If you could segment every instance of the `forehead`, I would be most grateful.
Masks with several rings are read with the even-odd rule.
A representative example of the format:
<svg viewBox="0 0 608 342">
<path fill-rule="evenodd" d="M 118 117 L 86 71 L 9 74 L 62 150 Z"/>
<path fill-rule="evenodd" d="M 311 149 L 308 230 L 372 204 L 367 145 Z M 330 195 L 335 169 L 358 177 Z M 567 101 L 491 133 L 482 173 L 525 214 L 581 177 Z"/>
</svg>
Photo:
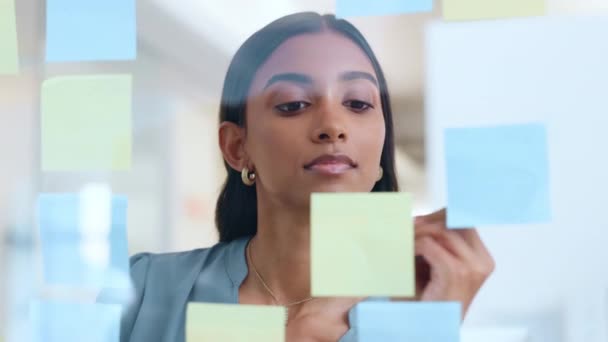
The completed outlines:
<svg viewBox="0 0 608 342">
<path fill-rule="evenodd" d="M 252 89 L 260 89 L 267 80 L 277 73 L 293 72 L 307 74 L 315 80 L 325 80 L 336 79 L 338 75 L 345 71 L 364 71 L 376 75 L 371 62 L 362 49 L 351 40 L 341 34 L 330 31 L 299 35 L 288 39 L 276 49 L 257 72 L 252 85 Z"/>
</svg>

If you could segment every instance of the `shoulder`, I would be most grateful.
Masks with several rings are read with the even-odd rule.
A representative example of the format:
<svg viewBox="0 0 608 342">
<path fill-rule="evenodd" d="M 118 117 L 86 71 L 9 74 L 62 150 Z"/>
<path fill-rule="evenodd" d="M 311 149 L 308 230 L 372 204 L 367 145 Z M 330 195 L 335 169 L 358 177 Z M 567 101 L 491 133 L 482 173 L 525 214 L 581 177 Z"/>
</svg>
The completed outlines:
<svg viewBox="0 0 608 342">
<path fill-rule="evenodd" d="M 177 320 L 183 316 L 183 309 L 193 288 L 202 280 L 211 284 L 203 289 L 208 289 L 211 294 L 216 287 L 224 288 L 232 284 L 228 267 L 231 257 L 242 247 L 238 241 L 227 243 L 219 243 L 211 247 L 175 253 L 142 253 L 136 254 L 130 258 L 130 272 L 134 293 L 123 313 L 121 324 L 121 341 L 128 341 L 135 336 L 147 336 L 136 340 L 151 340 L 147 337 L 159 331 L 169 330 L 171 326 L 180 324 Z M 143 327 L 139 329 L 137 322 Z"/>
<path fill-rule="evenodd" d="M 226 244 L 219 243 L 211 247 L 173 253 L 138 253 L 129 258 L 129 276 L 132 290 L 127 293 L 122 289 L 104 288 L 96 299 L 100 302 L 121 304 L 141 301 L 145 291 L 163 292 L 169 291 L 173 288 L 176 280 L 183 280 L 185 275 L 192 273 L 196 270 L 201 271 L 205 269 L 204 265 L 214 259 L 221 259 L 225 254 Z"/>
<path fill-rule="evenodd" d="M 130 260 L 131 278 L 136 289 L 141 289 L 147 287 L 153 287 L 159 290 L 174 291 L 179 285 L 190 288 L 195 280 L 206 282 L 206 279 L 220 286 L 238 283 L 247 271 L 244 261 L 244 251 L 249 238 L 242 238 L 229 242 L 221 242 L 211 247 L 175 253 L 142 253 L 134 255 Z"/>
<path fill-rule="evenodd" d="M 142 253 L 136 254 L 130 258 L 130 267 L 132 280 L 135 284 L 143 282 L 151 278 L 163 278 L 165 282 L 170 279 L 180 279 L 179 275 L 189 273 L 195 269 L 199 272 L 209 268 L 206 266 L 220 266 L 223 260 L 227 255 L 227 251 L 230 245 L 226 243 L 219 243 L 211 247 L 173 253 Z"/>
</svg>

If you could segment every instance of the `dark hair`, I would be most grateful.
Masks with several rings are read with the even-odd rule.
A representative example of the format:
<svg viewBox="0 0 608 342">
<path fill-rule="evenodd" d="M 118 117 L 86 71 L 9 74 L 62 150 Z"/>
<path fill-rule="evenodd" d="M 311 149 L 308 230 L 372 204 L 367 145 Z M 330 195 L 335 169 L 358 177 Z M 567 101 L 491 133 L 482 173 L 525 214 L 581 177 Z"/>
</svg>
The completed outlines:
<svg viewBox="0 0 608 342">
<path fill-rule="evenodd" d="M 275 50 L 288 39 L 298 35 L 321 32 L 327 29 L 341 34 L 350 39 L 359 46 L 371 61 L 378 80 L 385 125 L 385 139 L 380 164 L 384 172 L 382 179 L 374 184 L 373 192 L 390 191 L 398 191 L 394 158 L 394 138 L 392 114 L 385 77 L 371 48 L 361 33 L 350 23 L 333 15 L 322 15 L 312 12 L 304 12 L 285 16 L 267 25 L 247 39 L 236 53 L 226 74 L 221 101 L 219 117 L 220 123 L 226 121 L 235 123 L 242 127 L 246 127 L 246 104 L 250 86 L 257 71 Z M 242 237 L 255 235 L 257 231 L 257 202 L 255 186 L 247 186 L 242 183 L 240 172 L 235 171 L 224 161 L 228 175 L 217 201 L 215 219 L 221 242 L 228 242 Z"/>
</svg>

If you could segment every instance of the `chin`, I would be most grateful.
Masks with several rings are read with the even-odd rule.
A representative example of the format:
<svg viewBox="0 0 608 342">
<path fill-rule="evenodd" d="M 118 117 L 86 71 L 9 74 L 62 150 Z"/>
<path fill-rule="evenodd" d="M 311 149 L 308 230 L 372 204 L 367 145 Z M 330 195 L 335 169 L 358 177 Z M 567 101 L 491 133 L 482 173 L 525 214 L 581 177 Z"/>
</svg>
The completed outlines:
<svg viewBox="0 0 608 342">
<path fill-rule="evenodd" d="M 342 183 L 328 183 L 326 184 L 320 184 L 311 189 L 310 193 L 320 192 L 318 193 L 327 192 L 360 192 L 364 191 L 360 187 Z"/>
</svg>

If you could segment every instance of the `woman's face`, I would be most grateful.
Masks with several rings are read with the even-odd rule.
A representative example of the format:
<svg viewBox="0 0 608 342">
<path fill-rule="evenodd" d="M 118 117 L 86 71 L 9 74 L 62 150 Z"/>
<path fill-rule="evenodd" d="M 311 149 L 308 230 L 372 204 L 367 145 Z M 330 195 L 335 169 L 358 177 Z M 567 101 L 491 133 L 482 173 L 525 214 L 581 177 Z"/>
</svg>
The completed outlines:
<svg viewBox="0 0 608 342">
<path fill-rule="evenodd" d="M 257 191 L 265 192 L 272 198 L 297 204 L 308 204 L 310 194 L 314 192 L 370 192 L 378 178 L 381 154 L 385 137 L 385 126 L 376 74 L 367 56 L 355 43 L 334 31 L 295 36 L 283 43 L 256 73 L 247 103 L 246 121 L 247 125 L 244 145 L 249 167 L 253 166 L 256 173 Z"/>
</svg>

